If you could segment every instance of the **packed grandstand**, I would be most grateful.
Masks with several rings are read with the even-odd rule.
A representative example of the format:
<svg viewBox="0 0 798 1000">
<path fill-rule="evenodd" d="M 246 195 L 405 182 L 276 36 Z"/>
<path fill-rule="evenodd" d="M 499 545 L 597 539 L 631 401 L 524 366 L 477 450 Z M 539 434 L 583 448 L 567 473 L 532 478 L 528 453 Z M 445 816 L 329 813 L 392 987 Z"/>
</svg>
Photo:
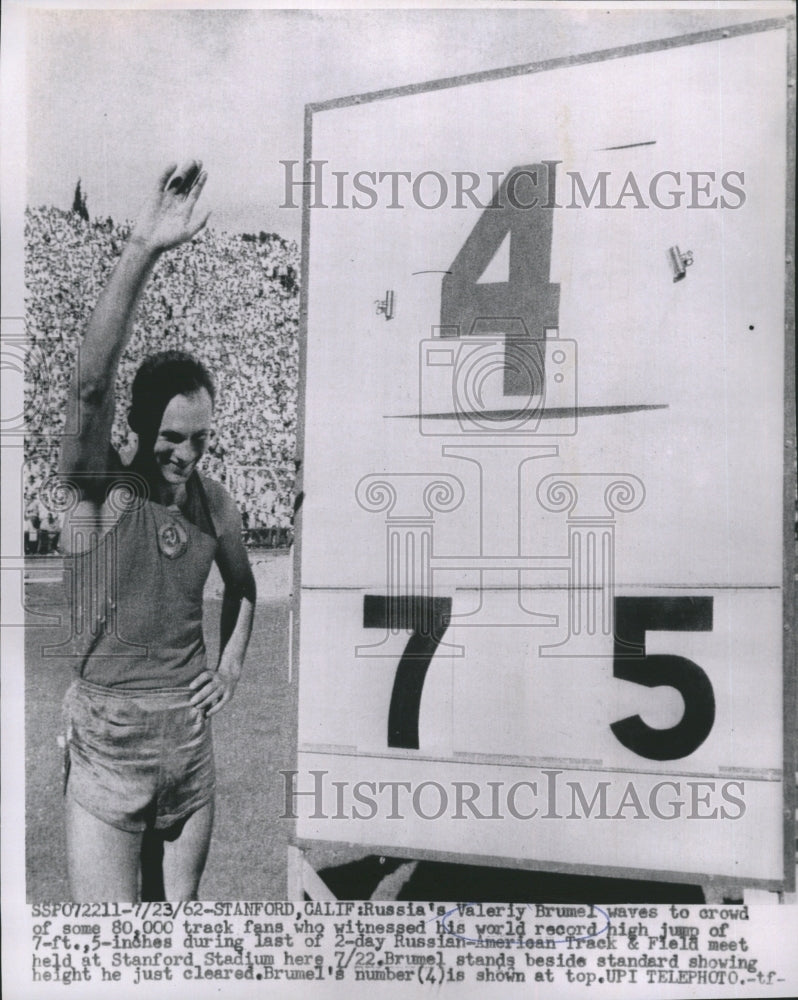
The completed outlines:
<svg viewBox="0 0 798 1000">
<path fill-rule="evenodd" d="M 299 257 L 297 245 L 274 234 L 231 234 L 205 229 L 192 243 L 175 249 L 159 261 L 139 304 L 132 338 L 121 360 L 117 385 L 117 407 L 112 440 L 124 458 L 135 445 L 126 422 L 131 381 L 145 355 L 172 347 L 189 350 L 213 372 L 217 388 L 214 434 L 201 468 L 227 486 L 242 511 L 246 539 L 253 544 L 284 544 L 290 537 L 294 496 L 296 409 L 298 374 Z M 129 234 L 130 226 L 107 220 L 86 221 L 77 213 L 50 207 L 27 209 L 25 224 L 26 332 L 25 455 L 24 494 L 26 549 L 31 553 L 51 550 L 58 523 L 48 502 L 49 486 L 55 473 L 68 384 L 88 317 Z"/>
</svg>

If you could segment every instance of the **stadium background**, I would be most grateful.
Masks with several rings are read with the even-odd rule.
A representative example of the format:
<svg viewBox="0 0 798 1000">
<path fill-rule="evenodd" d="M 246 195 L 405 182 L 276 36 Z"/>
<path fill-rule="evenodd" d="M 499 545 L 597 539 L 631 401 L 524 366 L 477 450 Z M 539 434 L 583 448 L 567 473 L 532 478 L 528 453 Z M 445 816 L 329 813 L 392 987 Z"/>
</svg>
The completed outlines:
<svg viewBox="0 0 798 1000">
<path fill-rule="evenodd" d="M 136 440 L 126 423 L 131 381 L 145 355 L 178 346 L 200 358 L 214 375 L 217 391 L 213 435 L 201 468 L 226 486 L 241 509 L 247 544 L 273 547 L 290 542 L 294 492 L 298 345 L 299 252 L 297 245 L 274 234 L 229 234 L 207 229 L 190 244 L 179 247 L 160 259 L 140 301 L 132 336 L 119 365 L 117 408 L 112 440 L 125 459 L 130 456 Z M 68 385 L 87 320 L 130 231 L 129 223 L 84 218 L 80 212 L 43 207 L 25 211 L 26 334 L 30 347 L 26 360 L 24 504 L 26 516 L 29 552 L 46 552 L 52 548 L 51 530 L 39 536 L 53 510 L 48 487 L 56 467 Z"/>
</svg>

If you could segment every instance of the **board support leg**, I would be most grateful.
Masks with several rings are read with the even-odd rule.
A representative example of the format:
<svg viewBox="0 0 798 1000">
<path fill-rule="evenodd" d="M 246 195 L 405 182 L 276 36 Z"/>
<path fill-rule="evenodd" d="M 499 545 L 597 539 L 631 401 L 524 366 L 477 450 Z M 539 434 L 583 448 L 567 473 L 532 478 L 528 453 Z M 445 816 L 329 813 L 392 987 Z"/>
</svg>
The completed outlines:
<svg viewBox="0 0 798 1000">
<path fill-rule="evenodd" d="M 287 890 L 289 899 L 296 901 L 304 900 L 306 894 L 311 900 L 332 901 L 337 900 L 335 896 L 310 864 L 301 849 L 293 845 L 289 845 L 287 849 L 288 853 L 288 880 Z"/>
</svg>

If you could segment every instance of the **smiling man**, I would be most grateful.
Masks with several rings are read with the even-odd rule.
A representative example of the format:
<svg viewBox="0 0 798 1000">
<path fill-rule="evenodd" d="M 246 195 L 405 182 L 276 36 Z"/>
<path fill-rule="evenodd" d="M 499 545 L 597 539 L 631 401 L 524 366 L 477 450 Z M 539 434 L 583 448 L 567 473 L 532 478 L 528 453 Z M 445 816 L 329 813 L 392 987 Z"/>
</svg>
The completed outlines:
<svg viewBox="0 0 798 1000">
<path fill-rule="evenodd" d="M 242 539 L 240 514 L 225 488 L 197 472 L 211 430 L 215 395 L 213 379 L 202 363 L 183 351 L 166 351 L 145 359 L 134 380 L 128 421 L 138 438 L 136 454 L 126 467 L 110 443 L 118 362 L 129 338 L 138 299 L 160 254 L 192 239 L 208 220 L 193 213 L 206 178 L 198 161 L 164 170 L 91 316 L 70 389 L 66 426 L 78 429 L 62 438 L 60 472 L 76 503 L 65 520 L 62 541 L 72 580 L 75 619 L 82 623 L 74 656 L 77 675 L 65 698 L 67 773 L 65 787 L 69 877 L 76 901 L 140 899 L 142 838 L 146 834 L 163 842 L 163 885 L 167 900 L 196 899 L 211 836 L 214 806 L 214 768 L 210 717 L 230 701 L 239 679 L 251 630 L 256 587 Z M 202 629 L 204 587 L 214 560 L 224 581 L 219 662 L 213 670 L 208 667 Z"/>
</svg>

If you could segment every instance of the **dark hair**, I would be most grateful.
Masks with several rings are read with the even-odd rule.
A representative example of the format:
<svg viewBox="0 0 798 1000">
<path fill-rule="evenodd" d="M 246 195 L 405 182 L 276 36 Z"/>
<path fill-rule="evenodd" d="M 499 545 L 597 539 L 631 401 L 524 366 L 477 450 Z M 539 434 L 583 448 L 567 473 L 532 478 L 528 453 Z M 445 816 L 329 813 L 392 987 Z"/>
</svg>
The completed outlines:
<svg viewBox="0 0 798 1000">
<path fill-rule="evenodd" d="M 207 390 L 213 403 L 215 399 L 215 387 L 210 373 L 201 362 L 186 352 L 178 350 L 167 350 L 147 357 L 138 369 L 133 381 L 131 395 L 131 405 L 128 416 L 129 426 L 142 438 L 155 440 L 165 410 L 170 400 L 177 395 L 188 395 L 203 389 Z"/>
</svg>

